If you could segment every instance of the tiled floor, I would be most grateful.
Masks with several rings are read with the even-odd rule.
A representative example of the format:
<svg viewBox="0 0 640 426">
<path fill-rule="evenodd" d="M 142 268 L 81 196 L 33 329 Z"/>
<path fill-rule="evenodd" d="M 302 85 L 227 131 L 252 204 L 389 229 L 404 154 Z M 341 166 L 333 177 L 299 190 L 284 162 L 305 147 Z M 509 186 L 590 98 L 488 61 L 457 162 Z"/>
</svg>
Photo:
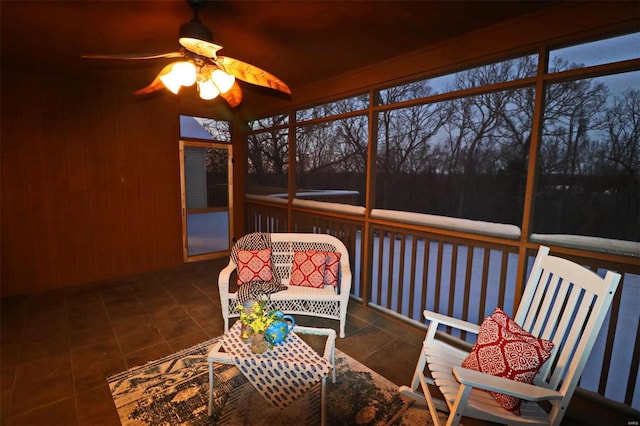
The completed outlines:
<svg viewBox="0 0 640 426">
<path fill-rule="evenodd" d="M 221 334 L 223 328 L 216 282 L 218 271 L 228 263 L 225 259 L 188 264 L 173 270 L 151 273 L 135 277 L 90 284 L 25 296 L 3 298 L 1 302 L 1 424 L 37 426 L 52 425 L 120 425 L 106 380 L 107 376 L 164 356 Z M 349 307 L 346 338 L 337 340 L 337 347 L 397 384 L 408 384 L 420 349 L 423 333 L 383 317 L 353 301 Z M 627 424 L 628 418 L 611 411 L 598 410 L 591 404 L 585 414 L 585 403 L 575 397 L 569 411 L 574 417 L 565 424 Z M 303 325 L 335 327 L 334 321 L 295 317 Z M 466 419 L 465 425 L 483 424 Z"/>
</svg>

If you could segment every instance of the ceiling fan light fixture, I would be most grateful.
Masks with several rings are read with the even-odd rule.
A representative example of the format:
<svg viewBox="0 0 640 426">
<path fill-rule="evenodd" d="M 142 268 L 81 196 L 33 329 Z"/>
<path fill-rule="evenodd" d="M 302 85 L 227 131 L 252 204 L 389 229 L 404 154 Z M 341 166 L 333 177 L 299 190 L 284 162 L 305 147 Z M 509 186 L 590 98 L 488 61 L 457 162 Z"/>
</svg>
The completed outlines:
<svg viewBox="0 0 640 426">
<path fill-rule="evenodd" d="M 221 70 L 217 69 L 211 73 L 211 79 L 218 89 L 219 89 L 220 93 L 227 93 L 232 87 L 235 81 L 235 77 Z"/>
<path fill-rule="evenodd" d="M 177 62 L 172 65 L 170 71 L 166 74 L 159 77 L 161 82 L 165 85 L 166 88 L 175 94 L 177 94 L 181 86 L 191 86 L 196 82 L 197 72 L 195 65 L 187 60 L 182 62 Z"/>
<path fill-rule="evenodd" d="M 179 76 L 175 73 L 171 72 L 167 74 L 159 77 L 159 78 L 163 85 L 174 94 L 178 94 L 179 90 L 182 86 Z"/>
<path fill-rule="evenodd" d="M 198 89 L 200 98 L 204 100 L 209 100 L 213 99 L 218 96 L 220 92 L 214 83 L 211 79 L 207 79 L 202 81 L 198 81 Z"/>
<path fill-rule="evenodd" d="M 191 61 L 185 61 L 176 63 L 173 68 L 172 73 L 175 72 L 180 80 L 183 86 L 192 86 L 196 81 L 197 75 L 197 71 L 196 67 Z"/>
</svg>

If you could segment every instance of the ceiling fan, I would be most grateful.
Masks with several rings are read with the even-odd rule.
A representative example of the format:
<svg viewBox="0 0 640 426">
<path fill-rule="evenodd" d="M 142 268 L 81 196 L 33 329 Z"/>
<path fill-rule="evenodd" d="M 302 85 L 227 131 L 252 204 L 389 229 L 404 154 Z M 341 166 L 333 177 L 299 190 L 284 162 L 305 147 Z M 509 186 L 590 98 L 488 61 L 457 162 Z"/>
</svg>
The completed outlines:
<svg viewBox="0 0 640 426">
<path fill-rule="evenodd" d="M 273 89 L 287 94 L 291 94 L 289 87 L 277 77 L 257 67 L 233 58 L 216 55 L 222 46 L 213 42 L 213 34 L 207 27 L 202 24 L 198 17 L 199 10 L 204 6 L 207 0 L 186 0 L 193 11 L 193 18 L 181 26 L 179 32 L 179 43 L 182 47 L 179 52 L 144 55 L 126 54 L 104 55 L 98 54 L 83 55 L 82 58 L 101 59 L 141 60 L 176 58 L 183 59 L 166 65 L 149 85 L 136 91 L 137 95 L 147 94 L 166 88 L 176 95 L 181 87 L 196 84 L 201 98 L 205 100 L 215 99 L 218 95 L 232 107 L 239 105 L 242 99 L 242 93 L 236 79 Z"/>
</svg>

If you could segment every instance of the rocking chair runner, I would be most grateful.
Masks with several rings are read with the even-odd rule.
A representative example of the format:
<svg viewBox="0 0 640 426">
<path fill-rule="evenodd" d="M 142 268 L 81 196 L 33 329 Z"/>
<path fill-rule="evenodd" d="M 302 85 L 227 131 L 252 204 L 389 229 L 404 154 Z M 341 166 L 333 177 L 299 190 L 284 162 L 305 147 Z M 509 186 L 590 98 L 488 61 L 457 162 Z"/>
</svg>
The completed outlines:
<svg viewBox="0 0 640 426">
<path fill-rule="evenodd" d="M 540 246 L 532 270 L 514 319 L 516 323 L 534 336 L 553 342 L 554 346 L 548 359 L 542 365 L 531 384 L 479 372 L 460 366 L 469 353 L 435 335 L 439 326 L 448 326 L 476 334 L 481 331 L 478 325 L 425 310 L 424 317 L 430 321 L 422 349 L 410 387 L 401 385 L 400 392 L 422 403 L 426 402 L 435 424 L 440 425 L 436 409 L 450 412 L 446 425 L 457 425 L 463 416 L 499 423 L 555 425 L 560 424 L 611 303 L 620 279 L 620 274 L 608 271 L 604 278 L 571 261 L 549 255 L 549 248 Z M 523 400 L 520 415 L 506 410 L 489 392 L 514 396 Z M 428 385 L 436 385 L 444 397 L 444 401 L 434 398 Z M 544 401 L 547 405 L 546 409 L 539 403 Z"/>
</svg>

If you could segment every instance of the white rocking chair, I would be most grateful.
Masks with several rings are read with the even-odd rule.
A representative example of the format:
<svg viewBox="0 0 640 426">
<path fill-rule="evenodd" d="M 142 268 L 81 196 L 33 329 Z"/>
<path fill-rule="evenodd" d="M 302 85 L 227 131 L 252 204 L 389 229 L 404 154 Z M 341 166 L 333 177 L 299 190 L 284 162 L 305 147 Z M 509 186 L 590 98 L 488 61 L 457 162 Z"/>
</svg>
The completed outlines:
<svg viewBox="0 0 640 426">
<path fill-rule="evenodd" d="M 440 425 L 436 409 L 450 413 L 446 425 L 457 425 L 463 416 L 497 423 L 529 425 L 556 425 L 560 424 L 611 303 L 621 276 L 609 270 L 603 278 L 579 265 L 565 259 L 548 255 L 550 249 L 541 245 L 514 319 L 516 323 L 533 335 L 553 342 L 554 346 L 549 359 L 543 364 L 531 384 L 491 375 L 462 367 L 461 363 L 470 353 L 451 344 L 451 340 L 435 336 L 439 326 L 448 326 L 477 334 L 481 326 L 424 310 L 424 317 L 430 321 L 419 360 L 410 386 L 400 386 L 400 392 L 422 403 L 426 401 L 435 425 Z M 507 411 L 491 396 L 490 390 L 522 399 L 520 416 Z M 445 401 L 434 398 L 428 385 L 436 385 Z M 545 401 L 546 407 L 539 403 Z"/>
</svg>

